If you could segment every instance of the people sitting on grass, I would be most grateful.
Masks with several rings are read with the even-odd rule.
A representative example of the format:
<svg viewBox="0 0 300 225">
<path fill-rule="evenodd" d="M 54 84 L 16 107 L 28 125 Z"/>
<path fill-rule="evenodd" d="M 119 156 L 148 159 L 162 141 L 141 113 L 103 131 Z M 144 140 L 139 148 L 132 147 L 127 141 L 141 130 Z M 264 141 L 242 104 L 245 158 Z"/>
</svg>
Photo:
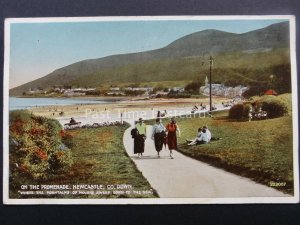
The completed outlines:
<svg viewBox="0 0 300 225">
<path fill-rule="evenodd" d="M 208 136 L 209 142 L 212 138 L 212 136 L 210 131 L 206 125 L 205 126 L 204 124 L 203 129 L 205 129 Z M 214 138 L 213 137 L 213 139 L 214 139 Z"/>
<path fill-rule="evenodd" d="M 201 128 L 198 128 L 198 130 L 197 137 L 195 139 L 191 140 L 186 140 L 188 144 L 188 145 L 192 145 L 205 144 L 210 143 L 210 141 L 218 140 L 222 139 L 220 138 L 212 137 L 211 133 L 207 126 L 206 125 Z"/>
<path fill-rule="evenodd" d="M 187 140 L 188 144 L 188 145 L 205 144 L 209 143 L 210 139 L 210 135 L 209 134 L 205 128 L 199 128 L 198 130 L 197 137 L 193 140 Z"/>
</svg>

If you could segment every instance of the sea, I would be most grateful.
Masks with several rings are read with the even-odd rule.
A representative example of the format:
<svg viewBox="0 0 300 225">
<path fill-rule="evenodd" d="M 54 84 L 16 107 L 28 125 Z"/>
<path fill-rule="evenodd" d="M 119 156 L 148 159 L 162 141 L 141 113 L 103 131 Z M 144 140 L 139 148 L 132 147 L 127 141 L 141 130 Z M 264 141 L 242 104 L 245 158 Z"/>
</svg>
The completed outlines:
<svg viewBox="0 0 300 225">
<path fill-rule="evenodd" d="M 14 110 L 27 109 L 35 107 L 50 106 L 67 105 L 96 104 L 113 103 L 111 102 L 121 101 L 117 99 L 111 100 L 113 99 L 91 99 L 61 98 L 25 98 L 9 97 L 9 109 L 10 111 Z"/>
</svg>

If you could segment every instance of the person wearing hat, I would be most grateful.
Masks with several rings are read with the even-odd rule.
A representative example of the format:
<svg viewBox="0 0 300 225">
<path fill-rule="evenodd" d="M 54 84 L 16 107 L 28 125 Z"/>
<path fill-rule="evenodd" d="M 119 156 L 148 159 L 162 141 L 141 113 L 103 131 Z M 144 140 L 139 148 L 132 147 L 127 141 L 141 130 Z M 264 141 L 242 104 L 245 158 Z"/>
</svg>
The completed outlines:
<svg viewBox="0 0 300 225">
<path fill-rule="evenodd" d="M 146 124 L 144 123 L 142 118 L 139 118 L 139 120 L 137 124 L 136 123 L 137 134 L 137 138 L 136 142 L 137 146 L 135 146 L 136 148 L 136 153 L 138 153 L 138 157 L 141 158 L 143 153 L 144 153 L 145 144 L 146 136 Z"/>
<path fill-rule="evenodd" d="M 174 158 L 172 150 L 177 150 L 177 131 L 180 136 L 180 131 L 178 126 L 174 117 L 172 117 L 170 122 L 166 125 L 167 137 L 167 141 L 168 147 L 170 151 L 170 158 L 172 159 Z"/>
<path fill-rule="evenodd" d="M 151 139 L 154 140 L 155 148 L 157 152 L 158 156 L 159 159 L 160 157 L 160 151 L 162 150 L 163 144 L 164 144 L 166 135 L 165 128 L 160 119 L 158 118 L 157 117 L 156 122 L 153 126 Z"/>
</svg>

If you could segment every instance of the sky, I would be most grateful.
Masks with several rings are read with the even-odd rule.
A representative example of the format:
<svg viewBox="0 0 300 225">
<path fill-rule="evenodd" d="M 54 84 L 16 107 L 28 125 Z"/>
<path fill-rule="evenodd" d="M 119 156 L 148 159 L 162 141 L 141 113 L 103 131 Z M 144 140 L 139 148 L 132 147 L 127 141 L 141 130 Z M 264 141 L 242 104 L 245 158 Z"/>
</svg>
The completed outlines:
<svg viewBox="0 0 300 225">
<path fill-rule="evenodd" d="M 111 55 L 146 51 L 164 47 L 179 38 L 192 33 L 208 29 L 215 29 L 235 33 L 243 33 L 262 28 L 275 23 L 281 22 L 287 20 L 281 20 L 270 19 L 266 20 L 175 20 L 135 21 L 107 21 L 73 22 L 24 23 L 12 23 L 10 29 L 10 47 L 9 88 L 15 87 L 44 76 L 52 72 L 57 69 L 82 60 L 99 58 Z"/>
</svg>

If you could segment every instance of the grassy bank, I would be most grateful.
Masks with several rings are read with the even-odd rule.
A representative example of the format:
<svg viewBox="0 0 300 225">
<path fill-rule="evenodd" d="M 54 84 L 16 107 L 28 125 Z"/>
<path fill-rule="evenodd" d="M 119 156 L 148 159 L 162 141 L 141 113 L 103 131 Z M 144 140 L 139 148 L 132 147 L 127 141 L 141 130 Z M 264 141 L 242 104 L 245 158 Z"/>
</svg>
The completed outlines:
<svg viewBox="0 0 300 225">
<path fill-rule="evenodd" d="M 127 127 L 112 126 L 110 127 L 95 128 L 67 131 L 71 138 L 72 152 L 74 161 L 74 165 L 69 174 L 55 181 L 58 182 L 63 182 L 67 184 L 93 184 L 114 185 L 125 184 L 132 185 L 132 188 L 136 191 L 147 191 L 152 190 L 152 193 L 142 194 L 118 195 L 118 194 L 86 196 L 86 197 L 99 198 L 133 197 L 157 197 L 156 192 L 151 187 L 149 183 L 137 169 L 127 154 L 123 146 L 123 135 Z"/>
<path fill-rule="evenodd" d="M 179 151 L 184 154 L 191 157 L 208 163 L 214 166 L 222 168 L 226 170 L 252 179 L 257 182 L 276 188 L 286 193 L 293 194 L 293 155 L 292 132 L 292 117 L 288 116 L 279 118 L 260 121 L 242 122 L 228 120 L 226 116 L 228 114 L 223 112 L 215 115 L 214 118 L 185 118 L 177 119 L 179 125 L 181 129 L 181 136 L 179 139 Z M 220 140 L 214 141 L 206 145 L 202 145 L 188 146 L 185 140 L 195 138 L 198 128 L 206 124 L 214 136 L 223 138 Z"/>
<path fill-rule="evenodd" d="M 158 197 L 156 191 L 152 189 L 149 183 L 138 170 L 127 154 L 123 146 L 123 135 L 128 126 L 115 126 L 64 131 L 60 125 L 56 120 L 39 117 L 32 115 L 25 111 L 15 111 L 10 116 L 10 198 L 137 198 Z M 29 188 L 22 190 L 21 185 L 40 185 L 39 190 L 41 189 L 41 185 L 70 185 L 67 189 L 63 190 L 54 188 L 44 189 L 43 194 L 35 192 L 29 193 L 38 189 Z M 76 188 L 72 185 L 98 185 L 98 188 Z M 55 191 L 65 191 L 63 194 Z"/>
</svg>

